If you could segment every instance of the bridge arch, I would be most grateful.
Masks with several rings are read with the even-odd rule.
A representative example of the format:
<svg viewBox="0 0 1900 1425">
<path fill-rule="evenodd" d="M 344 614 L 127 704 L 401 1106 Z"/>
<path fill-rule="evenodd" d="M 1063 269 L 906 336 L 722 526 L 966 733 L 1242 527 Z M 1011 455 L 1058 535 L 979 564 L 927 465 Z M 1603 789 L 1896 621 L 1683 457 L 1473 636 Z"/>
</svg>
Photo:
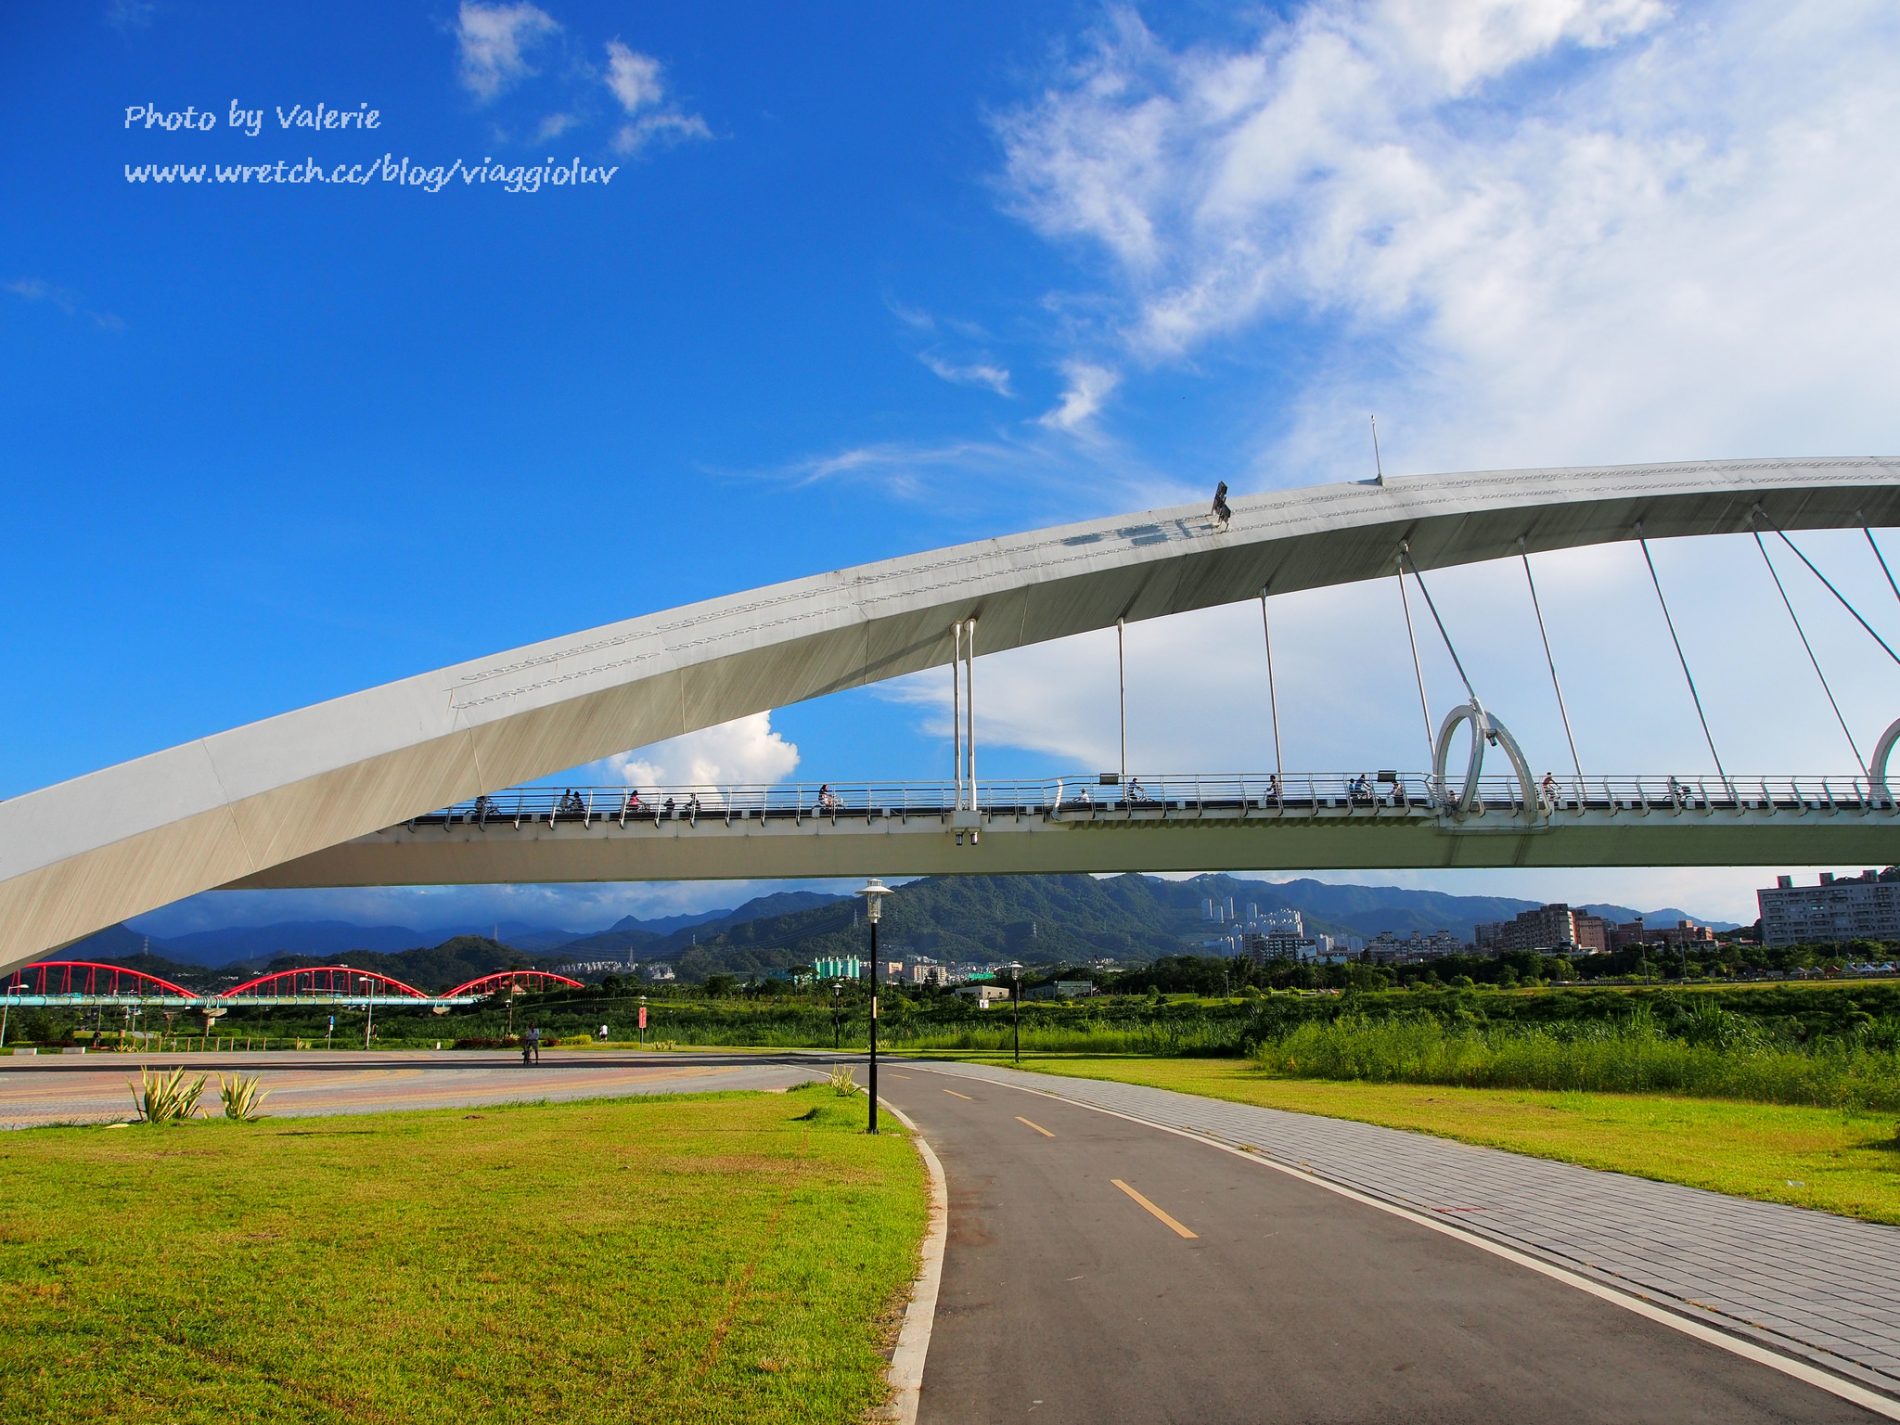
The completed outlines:
<svg viewBox="0 0 1900 1425">
<path fill-rule="evenodd" d="M 222 991 L 215 998 L 226 1000 L 239 998 L 247 994 L 302 996 L 321 998 L 352 998 L 353 982 L 364 981 L 407 997 L 425 1001 L 431 998 L 426 992 L 387 975 L 345 966 L 319 966 L 292 969 L 268 973 Z M 320 976 L 323 981 L 323 989 L 316 988 Z"/>
<path fill-rule="evenodd" d="M 1230 524 L 1216 529 L 1199 505 L 1089 521 L 873 563 L 646 615 L 442 669 L 233 729 L 0 803 L 0 970 L 114 923 L 204 890 L 227 886 L 440 807 L 710 725 L 950 662 L 953 624 L 980 615 L 986 654 L 1182 611 L 1384 576 L 1401 542 L 1419 570 L 1634 538 L 1747 532 L 1758 509 L 1780 530 L 1900 525 L 1900 460 L 1872 457 L 1712 462 L 1426 476 L 1286 491 L 1235 499 Z"/>
<path fill-rule="evenodd" d="M 555 985 L 574 988 L 586 988 L 583 982 L 550 971 L 534 970 L 501 971 L 476 978 L 444 992 L 442 999 L 455 998 L 467 995 L 485 996 L 497 992 L 505 986 L 512 985 L 518 987 L 525 981 L 540 987 Z"/>
<path fill-rule="evenodd" d="M 200 994 L 163 978 L 121 965 L 71 960 L 49 960 L 21 966 L 2 976 L 5 988 L 33 984 L 33 994 L 104 994 L 115 997 L 128 993 L 141 996 L 149 993 L 196 1000 Z M 102 991 L 98 983 L 103 976 L 110 986 Z M 48 988 L 48 980 L 57 980 L 59 988 Z M 75 972 L 79 972 L 80 985 L 75 985 Z"/>
</svg>

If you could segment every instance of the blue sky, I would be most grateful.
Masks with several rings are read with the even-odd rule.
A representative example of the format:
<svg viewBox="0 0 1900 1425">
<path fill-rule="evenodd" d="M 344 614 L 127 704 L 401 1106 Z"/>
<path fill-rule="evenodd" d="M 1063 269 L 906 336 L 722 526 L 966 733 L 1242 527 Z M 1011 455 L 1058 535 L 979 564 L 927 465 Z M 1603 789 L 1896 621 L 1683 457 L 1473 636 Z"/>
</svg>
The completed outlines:
<svg viewBox="0 0 1900 1425">
<path fill-rule="evenodd" d="M 13 6 L 0 26 L 0 366 L 11 549 L 1 577 L 12 670 L 0 715 L 5 796 L 296 706 L 546 636 L 783 578 L 1084 515 L 1367 474 L 1366 412 L 1376 410 L 1392 472 L 1715 456 L 1893 452 L 1900 184 L 1891 160 L 1900 18 L 1882 2 L 1664 4 L 1657 0 L 1371 0 L 1272 7 L 967 4 L 958 7 L 392 4 L 289 7 L 122 0 Z M 1711 540 L 1659 550 L 1731 770 L 1849 772 L 1853 761 L 1816 690 L 1783 677 L 1800 653 L 1751 546 Z M 1708 759 L 1630 549 L 1555 557 L 1539 571 L 1591 771 L 1701 771 Z M 1421 763 L 1402 630 L 1389 588 L 1285 599 L 1290 766 Z M 589 773 L 659 780 L 710 765 L 723 780 L 936 775 L 947 762 L 940 677 L 748 719 Z M 1134 757 L 1160 770 L 1267 765 L 1252 614 L 1239 609 L 1132 630 Z M 1049 774 L 1102 764 L 1113 733 L 1113 644 L 1096 637 L 985 661 L 985 768 Z M 623 912 L 729 902 L 737 887 L 615 887 L 204 899 L 153 924 L 324 913 L 378 919 L 526 913 L 586 927 Z M 1449 574 L 1440 596 L 1496 706 L 1540 762 L 1562 767 L 1563 746 L 1514 569 Z M 610 182 L 556 187 L 128 183 L 127 164 L 375 163 L 614 166 Z M 1452 889 L 1663 904 L 1750 919 L 1757 870 L 1391 878 Z M 1864 750 L 1900 707 L 1894 667 L 1812 588 L 1794 588 Z M 1807 546 L 1890 635 L 1900 620 L 1863 543 L 1817 536 Z M 376 109 L 375 131 L 281 128 L 278 108 Z M 210 112 L 214 130 L 148 128 L 137 109 Z M 264 112 L 257 137 L 229 125 L 232 103 Z M 1443 658 L 1431 667 L 1437 706 L 1453 701 Z"/>
</svg>

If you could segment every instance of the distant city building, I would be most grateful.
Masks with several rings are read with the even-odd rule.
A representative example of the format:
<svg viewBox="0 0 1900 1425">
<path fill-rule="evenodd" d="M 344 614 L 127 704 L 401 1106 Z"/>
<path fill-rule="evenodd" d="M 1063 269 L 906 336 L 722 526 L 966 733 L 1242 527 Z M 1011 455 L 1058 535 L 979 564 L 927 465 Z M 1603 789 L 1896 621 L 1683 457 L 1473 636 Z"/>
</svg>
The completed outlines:
<svg viewBox="0 0 1900 1425">
<path fill-rule="evenodd" d="M 970 984 L 960 986 L 953 992 L 959 996 L 975 999 L 979 1008 L 987 1009 L 991 1004 L 1009 999 L 1010 991 L 1007 987 L 993 984 Z"/>
<path fill-rule="evenodd" d="M 1479 953 L 1496 954 L 1525 951 L 1570 954 L 1603 953 L 1609 949 L 1608 923 L 1601 918 L 1572 908 L 1565 903 L 1554 903 L 1519 913 L 1512 921 L 1479 924 L 1473 933 Z"/>
<path fill-rule="evenodd" d="M 1093 982 L 1084 980 L 1058 980 L 1051 983 L 1024 989 L 1024 998 L 1037 1000 L 1052 999 L 1066 1000 L 1090 996 L 1098 993 L 1097 987 Z"/>
<path fill-rule="evenodd" d="M 1469 946 L 1446 930 L 1427 933 L 1413 932 L 1402 938 L 1391 932 L 1383 932 L 1366 942 L 1364 953 L 1375 964 L 1406 964 L 1465 953 Z"/>
<path fill-rule="evenodd" d="M 1290 934 L 1297 937 L 1304 934 L 1303 915 L 1298 909 L 1285 908 L 1270 911 L 1263 917 L 1254 917 L 1258 922 L 1259 928 L 1269 934 L 1278 933 Z"/>
<path fill-rule="evenodd" d="M 1763 888 L 1756 892 L 1761 913 L 1763 945 L 1773 947 L 1800 944 L 1839 944 L 1859 940 L 1900 942 L 1900 868 L 1891 867 L 1881 872 L 1866 870 L 1858 877 L 1842 879 L 1825 872 L 1814 887 L 1795 887 L 1790 876 L 1779 876 L 1775 888 Z"/>
<path fill-rule="evenodd" d="M 1673 926 L 1646 926 L 1642 920 L 1610 925 L 1607 932 L 1608 949 L 1614 953 L 1635 945 L 1660 945 L 1676 951 L 1686 946 L 1705 946 L 1715 944 L 1715 934 L 1710 928 L 1690 920 L 1680 920 Z"/>
<path fill-rule="evenodd" d="M 855 981 L 863 976 L 865 967 L 859 955 L 822 957 L 812 961 L 812 974 L 818 980 L 838 979 Z"/>
<path fill-rule="evenodd" d="M 641 974 L 648 980 L 654 982 L 666 982 L 676 980 L 676 975 L 672 966 L 658 963 L 650 963 L 642 967 Z"/>
<path fill-rule="evenodd" d="M 554 967 L 554 973 L 575 976 L 593 973 L 611 973 L 634 968 L 625 962 L 618 960 L 590 960 L 565 963 Z"/>
</svg>

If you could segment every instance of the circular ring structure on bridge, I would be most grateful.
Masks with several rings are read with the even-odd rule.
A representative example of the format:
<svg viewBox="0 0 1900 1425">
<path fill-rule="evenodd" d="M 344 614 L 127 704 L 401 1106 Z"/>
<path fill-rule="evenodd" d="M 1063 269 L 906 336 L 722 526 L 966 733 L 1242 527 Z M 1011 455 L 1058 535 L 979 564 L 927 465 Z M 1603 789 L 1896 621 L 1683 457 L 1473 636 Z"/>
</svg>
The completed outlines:
<svg viewBox="0 0 1900 1425">
<path fill-rule="evenodd" d="M 1454 708 L 1443 721 L 1435 742 L 1433 776 L 1441 807 L 1461 819 L 1480 809 L 1480 779 L 1486 745 L 1493 742 L 1504 750 L 1519 781 L 1521 814 L 1532 818 L 1538 814 L 1539 802 L 1527 762 L 1509 731 L 1475 701 Z M 1455 797 L 1450 794 L 1446 765 L 1451 745 L 1460 724 L 1470 724 L 1472 738 L 1463 787 Z"/>
<path fill-rule="evenodd" d="M 1639 521 L 1650 538 L 1748 532 L 1757 507 L 1782 530 L 1900 526 L 1900 459 L 1846 456 L 1422 476 L 1234 497 L 1230 524 L 1215 527 L 1199 504 L 1070 524 L 882 561 L 661 611 L 449 667 L 275 716 L 0 802 L 0 970 L 38 957 L 129 917 L 220 886 L 265 888 L 326 852 L 433 810 L 691 731 L 950 663 L 957 623 L 980 617 L 986 654 L 1196 609 L 1384 577 L 1401 542 L 1421 570 L 1630 539 Z"/>
<path fill-rule="evenodd" d="M 1869 764 L 1870 791 L 1890 804 L 1893 800 L 1893 794 L 1888 783 L 1888 765 L 1896 745 L 1900 743 L 1900 719 L 1896 719 L 1881 735 L 1875 746 Z"/>
</svg>

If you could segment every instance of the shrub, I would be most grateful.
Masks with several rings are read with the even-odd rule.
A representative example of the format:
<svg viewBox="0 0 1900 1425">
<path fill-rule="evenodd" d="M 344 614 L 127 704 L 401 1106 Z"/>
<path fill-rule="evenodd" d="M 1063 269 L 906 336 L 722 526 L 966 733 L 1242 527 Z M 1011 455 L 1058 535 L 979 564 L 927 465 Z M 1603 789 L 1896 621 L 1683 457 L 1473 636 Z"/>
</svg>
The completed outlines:
<svg viewBox="0 0 1900 1425">
<path fill-rule="evenodd" d="M 252 1122 L 261 1116 L 261 1103 L 270 1091 L 262 1088 L 260 1076 L 254 1075 L 247 1077 L 241 1074 L 232 1074 L 229 1079 L 219 1075 L 219 1094 L 227 1118 L 242 1122 Z"/>
<path fill-rule="evenodd" d="M 853 1097 L 860 1091 L 854 1077 L 852 1066 L 842 1064 L 833 1067 L 829 1074 L 828 1085 L 833 1092 L 841 1097 Z"/>
<path fill-rule="evenodd" d="M 181 1066 L 166 1074 L 157 1074 L 142 1068 L 140 1085 L 133 1087 L 135 1105 L 143 1122 L 169 1124 L 191 1117 L 194 1113 L 206 1083 L 206 1076 L 202 1074 L 189 1084 L 185 1082 L 185 1069 Z"/>
</svg>

